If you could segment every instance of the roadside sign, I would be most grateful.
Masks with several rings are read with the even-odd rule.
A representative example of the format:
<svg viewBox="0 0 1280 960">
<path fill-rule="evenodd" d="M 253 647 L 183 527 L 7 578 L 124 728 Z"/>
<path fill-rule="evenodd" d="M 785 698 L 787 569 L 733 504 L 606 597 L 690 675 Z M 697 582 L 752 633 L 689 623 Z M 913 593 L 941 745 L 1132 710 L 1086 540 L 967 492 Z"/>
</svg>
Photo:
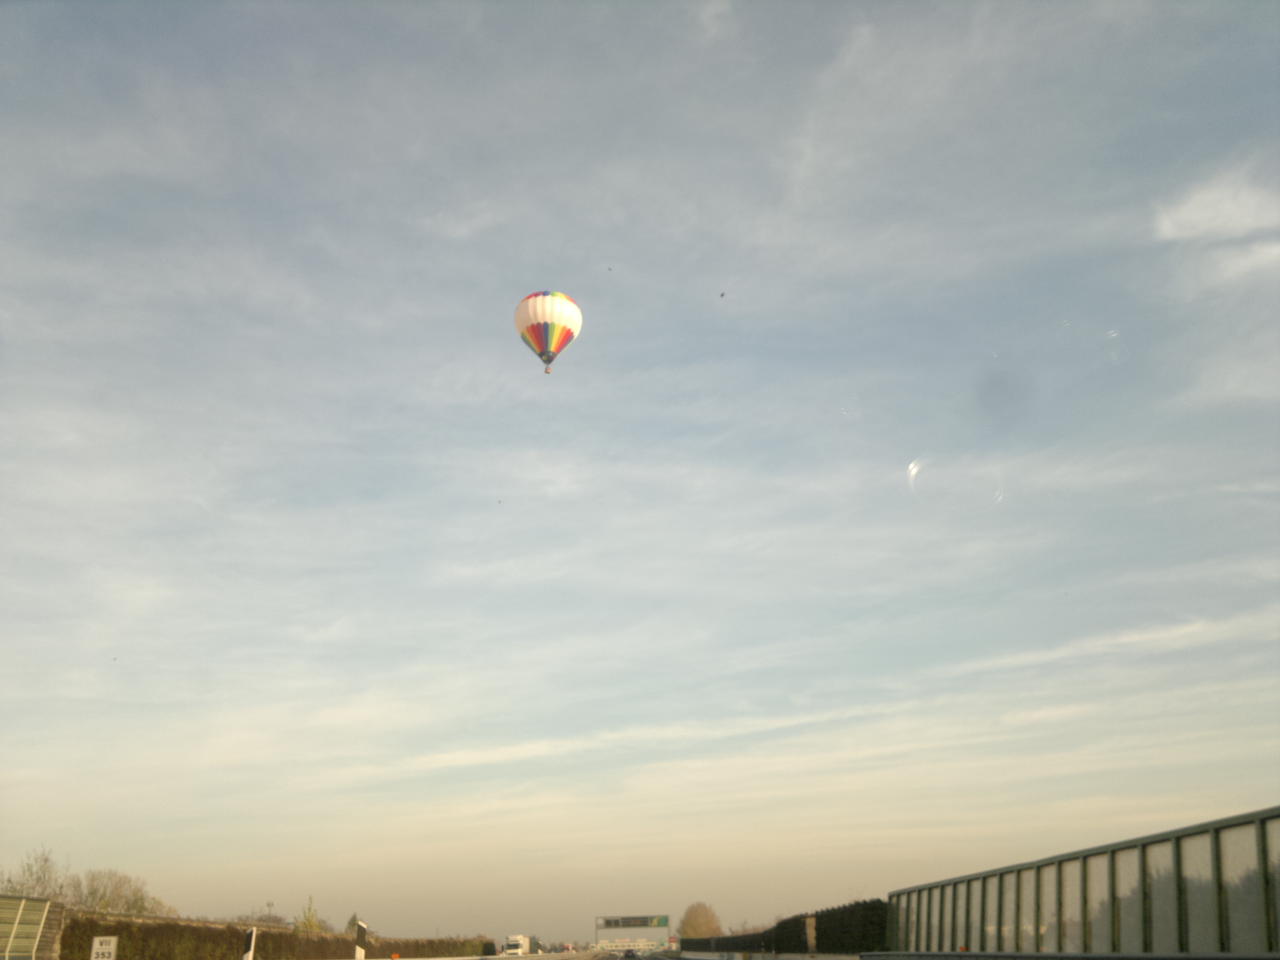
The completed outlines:
<svg viewBox="0 0 1280 960">
<path fill-rule="evenodd" d="M 100 936 L 94 938 L 92 947 L 90 960 L 116 960 L 118 936 Z"/>
</svg>

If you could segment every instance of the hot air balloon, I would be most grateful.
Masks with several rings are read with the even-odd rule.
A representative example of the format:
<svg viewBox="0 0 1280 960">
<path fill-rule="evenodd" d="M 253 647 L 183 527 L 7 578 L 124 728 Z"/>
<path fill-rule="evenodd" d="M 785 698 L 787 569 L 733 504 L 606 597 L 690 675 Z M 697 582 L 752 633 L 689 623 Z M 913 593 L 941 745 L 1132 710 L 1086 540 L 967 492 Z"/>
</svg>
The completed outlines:
<svg viewBox="0 0 1280 960">
<path fill-rule="evenodd" d="M 551 365 L 558 355 L 579 333 L 582 321 L 581 310 L 573 299 L 564 293 L 556 291 L 535 291 L 521 300 L 515 311 L 515 326 L 526 344 L 543 360 L 546 374 L 551 373 Z"/>
</svg>

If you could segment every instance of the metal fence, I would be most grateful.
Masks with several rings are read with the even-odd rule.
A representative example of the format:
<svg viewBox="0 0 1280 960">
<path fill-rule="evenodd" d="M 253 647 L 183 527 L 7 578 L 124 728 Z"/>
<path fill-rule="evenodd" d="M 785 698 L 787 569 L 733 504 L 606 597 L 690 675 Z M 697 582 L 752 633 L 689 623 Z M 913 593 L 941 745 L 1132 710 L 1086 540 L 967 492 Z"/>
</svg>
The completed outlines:
<svg viewBox="0 0 1280 960">
<path fill-rule="evenodd" d="M 930 953 L 948 952 L 1106 954 L 1280 954 L 1280 806 L 1212 822 L 889 893 L 889 942 L 893 950 Z"/>
<path fill-rule="evenodd" d="M 64 914 L 63 906 L 45 899 L 0 895 L 0 960 L 50 960 L 57 955 L 57 942 Z"/>
</svg>

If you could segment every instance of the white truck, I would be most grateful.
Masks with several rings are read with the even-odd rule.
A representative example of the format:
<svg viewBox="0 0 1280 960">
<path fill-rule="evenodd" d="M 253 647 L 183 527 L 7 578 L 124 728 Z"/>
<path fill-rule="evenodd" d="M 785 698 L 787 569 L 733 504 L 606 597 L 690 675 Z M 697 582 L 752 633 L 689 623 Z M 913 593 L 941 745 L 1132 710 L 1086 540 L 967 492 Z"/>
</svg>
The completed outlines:
<svg viewBox="0 0 1280 960">
<path fill-rule="evenodd" d="M 503 956 L 528 956 L 531 952 L 531 945 L 530 936 L 515 934 L 507 937 L 504 944 Z"/>
</svg>

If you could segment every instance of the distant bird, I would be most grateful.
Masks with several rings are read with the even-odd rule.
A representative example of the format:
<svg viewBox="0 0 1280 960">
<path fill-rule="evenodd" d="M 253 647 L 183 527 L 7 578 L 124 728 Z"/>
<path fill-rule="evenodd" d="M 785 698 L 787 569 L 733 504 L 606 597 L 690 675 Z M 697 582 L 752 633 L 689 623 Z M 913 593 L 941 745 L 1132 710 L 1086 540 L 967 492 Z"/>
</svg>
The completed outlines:
<svg viewBox="0 0 1280 960">
<path fill-rule="evenodd" d="M 722 291 L 719 296 L 721 297 L 719 298 L 724 298 L 725 296 L 725 292 Z"/>
</svg>

